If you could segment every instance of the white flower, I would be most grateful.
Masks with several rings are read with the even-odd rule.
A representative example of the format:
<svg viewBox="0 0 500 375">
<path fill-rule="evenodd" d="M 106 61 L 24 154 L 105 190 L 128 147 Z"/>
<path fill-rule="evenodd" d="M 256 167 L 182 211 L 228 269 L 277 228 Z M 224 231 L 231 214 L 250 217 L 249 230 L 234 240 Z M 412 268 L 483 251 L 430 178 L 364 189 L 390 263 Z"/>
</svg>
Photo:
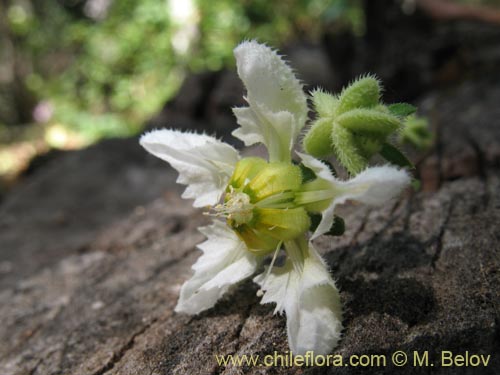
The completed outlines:
<svg viewBox="0 0 500 375">
<path fill-rule="evenodd" d="M 300 83 L 285 62 L 271 49 L 254 41 L 249 41 L 239 45 L 235 50 L 238 72 L 247 88 L 247 99 L 249 107 L 233 109 L 241 126 L 233 134 L 249 145 L 261 141 L 267 148 L 272 162 L 289 162 L 294 141 L 305 123 L 307 114 L 307 102 Z M 212 226 L 199 228 L 209 239 L 198 246 L 204 253 L 193 267 L 195 272 L 192 278 L 183 285 L 176 311 L 195 314 L 212 307 L 230 286 L 252 275 L 256 271 L 262 257 L 258 250 L 247 245 L 262 242 L 267 254 L 271 245 L 274 250 L 280 241 L 265 234 L 263 228 L 238 234 L 226 224 L 216 220 Z M 208 135 L 188 133 L 167 129 L 151 131 L 141 137 L 140 143 L 147 151 L 171 164 L 179 173 L 178 182 L 187 186 L 182 198 L 195 198 L 194 207 L 212 206 L 219 202 L 240 159 L 234 148 Z M 278 222 L 280 218 L 275 209 L 283 202 L 274 202 L 267 197 L 266 207 L 259 208 L 269 222 L 268 227 L 274 227 L 291 236 L 294 228 L 286 228 Z M 257 165 L 268 172 L 260 179 L 266 184 L 277 170 L 286 177 L 281 179 L 289 186 L 290 180 L 287 171 L 295 167 L 291 165 L 287 168 L 267 168 Z M 241 201 L 235 198 L 233 206 L 226 204 L 222 211 L 233 218 L 242 218 Z M 304 220 L 305 210 L 289 210 L 296 223 Z M 280 195 L 285 188 L 276 183 Z M 308 228 L 308 221 L 305 229 L 299 228 L 302 233 Z M 258 160 L 251 162 L 259 164 Z"/>
<path fill-rule="evenodd" d="M 311 350 L 319 354 L 328 353 L 339 342 L 342 326 L 341 304 L 338 291 L 325 264 L 306 238 L 310 223 L 309 212 L 322 212 L 322 220 L 312 237 L 327 232 L 332 224 L 335 205 L 351 198 L 369 204 L 381 204 L 395 195 L 409 182 L 406 172 L 390 167 L 368 169 L 350 181 L 339 181 L 332 176 L 326 165 L 306 154 L 299 154 L 304 165 L 316 174 L 314 181 L 305 183 L 301 169 L 291 162 L 291 152 L 295 141 L 307 119 L 307 102 L 300 83 L 285 62 L 271 49 L 254 41 L 241 43 L 235 50 L 238 72 L 247 89 L 248 107 L 233 109 L 241 127 L 232 133 L 249 145 L 260 142 L 267 146 L 269 161 L 259 158 L 240 158 L 234 148 L 210 136 L 169 130 L 156 130 L 142 136 L 140 142 L 149 152 L 171 164 L 179 173 L 178 182 L 187 185 L 183 198 L 194 198 L 194 207 L 211 206 L 213 216 L 223 217 L 225 221 L 215 220 L 212 225 L 199 229 L 208 239 L 198 246 L 204 253 L 193 266 L 194 274 L 182 287 L 176 311 L 195 314 L 210 308 L 235 284 L 253 275 L 266 255 L 275 253 L 270 266 L 254 279 L 265 292 L 261 303 L 276 302 L 275 313 L 285 311 L 287 318 L 287 330 L 290 349 L 297 354 Z M 287 258 L 283 267 L 274 267 L 274 259 L 283 245 Z"/>
</svg>

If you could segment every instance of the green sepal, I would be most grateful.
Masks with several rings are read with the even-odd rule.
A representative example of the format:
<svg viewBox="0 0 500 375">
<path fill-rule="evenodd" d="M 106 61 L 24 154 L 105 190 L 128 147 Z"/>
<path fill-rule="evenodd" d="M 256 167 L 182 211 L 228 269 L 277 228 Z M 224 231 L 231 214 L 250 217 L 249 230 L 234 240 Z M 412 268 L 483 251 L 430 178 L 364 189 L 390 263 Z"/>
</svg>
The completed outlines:
<svg viewBox="0 0 500 375">
<path fill-rule="evenodd" d="M 416 107 L 410 104 L 406 103 L 396 103 L 388 106 L 390 113 L 401 118 L 402 118 L 406 117 L 415 113 L 417 109 Z"/>
<path fill-rule="evenodd" d="M 339 115 L 351 110 L 358 108 L 370 108 L 375 106 L 379 103 L 381 88 L 379 80 L 372 76 L 367 76 L 358 79 L 344 89 L 340 95 L 338 100 L 339 100 L 338 106 L 336 112 Z"/>
<path fill-rule="evenodd" d="M 236 165 L 231 178 L 228 186 L 231 186 L 236 189 L 242 187 L 245 183 L 247 179 L 250 180 L 254 178 L 260 171 L 268 165 L 267 161 L 261 158 L 257 157 L 248 157 L 240 160 Z"/>
<path fill-rule="evenodd" d="M 343 219 L 339 216 L 335 215 L 333 223 L 329 231 L 324 235 L 339 236 L 344 235 L 345 229 L 345 223 Z M 309 215 L 311 223 L 309 230 L 313 232 L 316 230 L 322 219 L 322 215 L 314 213 Z"/>
<path fill-rule="evenodd" d="M 246 224 L 245 224 L 232 228 L 238 236 L 246 245 L 248 250 L 255 255 L 265 255 L 275 250 L 278 245 L 280 240 L 273 237 L 268 234 L 258 230 Z"/>
<path fill-rule="evenodd" d="M 294 239 L 307 231 L 310 226 L 310 219 L 305 209 L 301 207 L 290 209 L 256 208 L 254 212 L 256 218 L 254 226 L 258 233 L 262 233 L 277 239 L 285 241 Z"/>
<path fill-rule="evenodd" d="M 326 157 L 332 154 L 332 146 L 331 135 L 333 123 L 332 119 L 328 118 L 319 118 L 314 122 L 307 132 L 303 140 L 303 148 L 306 152 L 312 156 L 317 158 L 321 158 Z"/>
<path fill-rule="evenodd" d="M 337 118 L 336 121 L 345 128 L 353 132 L 366 135 L 371 135 L 386 136 L 398 129 L 401 125 L 401 120 L 396 116 L 373 109 L 359 108 L 361 109 L 354 109 L 345 113 Z"/>
<path fill-rule="evenodd" d="M 338 98 L 331 94 L 326 92 L 321 89 L 317 89 L 311 92 L 311 96 L 315 111 L 317 112 L 320 117 L 330 117 L 334 116 L 336 109 L 338 105 Z"/>
<path fill-rule="evenodd" d="M 331 189 L 331 182 L 328 181 L 321 178 L 317 178 L 313 180 L 302 185 L 301 190 L 303 192 L 317 192 L 326 191 Z M 311 203 L 306 203 L 302 206 L 309 212 L 321 212 L 328 208 L 332 201 L 332 197 L 328 199 L 318 200 Z M 296 200 L 297 203 L 301 203 Z"/>
<path fill-rule="evenodd" d="M 402 167 L 408 167 L 413 169 L 414 165 L 408 159 L 401 151 L 391 144 L 385 142 L 382 146 L 379 154 L 392 164 Z"/>
<path fill-rule="evenodd" d="M 352 132 L 335 123 L 333 127 L 331 136 L 335 154 L 337 157 L 340 163 L 350 174 L 355 175 L 365 169 L 368 165 L 368 161 L 360 152 L 356 144 L 354 136 Z"/>
<path fill-rule="evenodd" d="M 244 188 L 243 192 L 249 195 L 253 202 L 257 202 L 267 197 L 280 192 L 298 190 L 302 183 L 302 176 L 300 168 L 297 166 L 292 164 L 281 162 L 268 163 Z"/>
</svg>

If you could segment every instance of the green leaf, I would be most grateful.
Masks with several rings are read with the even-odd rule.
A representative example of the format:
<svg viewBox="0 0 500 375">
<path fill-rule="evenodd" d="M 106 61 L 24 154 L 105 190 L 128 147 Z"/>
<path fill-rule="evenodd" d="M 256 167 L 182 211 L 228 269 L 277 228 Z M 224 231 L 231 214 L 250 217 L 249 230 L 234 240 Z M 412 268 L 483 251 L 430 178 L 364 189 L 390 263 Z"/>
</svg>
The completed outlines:
<svg viewBox="0 0 500 375">
<path fill-rule="evenodd" d="M 387 143 L 384 143 L 380 151 L 380 155 L 384 158 L 391 163 L 401 167 L 405 167 L 414 168 L 413 164 L 407 158 L 401 151 L 391 144 Z"/>
<path fill-rule="evenodd" d="M 406 103 L 396 103 L 388 106 L 389 111 L 394 115 L 403 118 L 407 116 L 411 115 L 416 112 L 417 108 L 414 106 L 410 104 Z"/>
<path fill-rule="evenodd" d="M 360 109 L 354 109 L 343 114 L 336 119 L 337 122 L 345 128 L 351 131 L 365 135 L 373 134 L 379 136 L 384 136 L 388 135 L 399 128 L 401 125 L 401 120 L 397 117 L 389 113 L 382 112 L 374 109 L 358 108 Z"/>
</svg>

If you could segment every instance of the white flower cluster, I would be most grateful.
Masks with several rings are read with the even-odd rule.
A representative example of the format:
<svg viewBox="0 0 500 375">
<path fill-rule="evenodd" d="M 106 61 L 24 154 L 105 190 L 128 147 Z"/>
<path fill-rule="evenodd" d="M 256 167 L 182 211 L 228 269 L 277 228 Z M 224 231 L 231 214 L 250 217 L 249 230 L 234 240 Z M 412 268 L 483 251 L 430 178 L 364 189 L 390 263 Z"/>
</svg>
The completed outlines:
<svg viewBox="0 0 500 375">
<path fill-rule="evenodd" d="M 295 355 L 314 350 L 316 355 L 329 353 L 338 344 L 342 329 L 342 308 L 338 291 L 325 263 L 312 245 L 311 240 L 329 231 L 333 224 L 335 207 L 347 200 L 354 200 L 371 205 L 381 205 L 397 195 L 409 184 L 410 178 L 406 171 L 390 166 L 368 168 L 349 181 L 341 181 L 334 177 L 327 165 L 305 153 L 297 153 L 303 166 L 314 173 L 313 181 L 306 182 L 300 168 L 291 162 L 293 145 L 307 121 L 307 99 L 299 82 L 288 65 L 271 48 L 253 41 L 241 43 L 234 51 L 238 73 L 246 87 L 248 107 L 234 109 L 239 126 L 232 134 L 248 145 L 262 142 L 267 148 L 269 160 L 257 158 L 241 158 L 234 148 L 208 135 L 189 133 L 166 129 L 153 131 L 142 136 L 140 142 L 147 151 L 171 164 L 180 173 L 177 182 L 188 186 L 181 197 L 194 199 L 194 207 L 210 206 L 216 217 L 211 225 L 199 229 L 208 239 L 197 247 L 204 253 L 193 266 L 194 274 L 182 287 L 176 311 L 194 315 L 212 307 L 232 285 L 252 276 L 259 270 L 265 257 L 273 254 L 272 263 L 253 279 L 261 287 L 262 303 L 276 303 L 275 313 L 285 312 L 287 319 L 287 332 L 290 349 Z M 311 213 L 322 214 L 320 224 L 309 234 Z M 273 266 L 276 256 L 282 249 L 287 256 L 283 266 Z"/>
</svg>

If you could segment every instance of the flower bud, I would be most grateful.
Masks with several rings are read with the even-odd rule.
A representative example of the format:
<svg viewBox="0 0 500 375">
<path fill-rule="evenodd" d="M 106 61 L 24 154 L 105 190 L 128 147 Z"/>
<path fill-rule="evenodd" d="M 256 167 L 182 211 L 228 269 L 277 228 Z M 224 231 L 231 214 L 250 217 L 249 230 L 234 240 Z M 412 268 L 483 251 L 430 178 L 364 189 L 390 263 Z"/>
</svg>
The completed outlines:
<svg viewBox="0 0 500 375">
<path fill-rule="evenodd" d="M 374 76 L 366 76 L 355 81 L 344 89 L 339 97 L 339 103 L 336 111 L 338 115 L 357 108 L 370 108 L 376 106 L 379 102 L 381 89 L 380 82 Z"/>
<path fill-rule="evenodd" d="M 312 103 L 313 101 L 314 108 L 320 117 L 333 117 L 338 106 L 339 101 L 336 97 L 320 89 L 317 89 L 311 93 Z"/>
<path fill-rule="evenodd" d="M 324 158 L 330 155 L 333 151 L 331 138 L 331 134 L 332 130 L 333 120 L 329 118 L 320 118 L 314 122 L 308 131 L 303 141 L 303 147 L 306 152 L 311 155 L 318 158 Z"/>
<path fill-rule="evenodd" d="M 355 133 L 373 135 L 386 136 L 396 130 L 401 126 L 401 122 L 399 118 L 388 113 L 373 109 L 360 108 L 349 111 L 343 114 L 337 118 L 337 122 L 345 128 Z"/>
</svg>

